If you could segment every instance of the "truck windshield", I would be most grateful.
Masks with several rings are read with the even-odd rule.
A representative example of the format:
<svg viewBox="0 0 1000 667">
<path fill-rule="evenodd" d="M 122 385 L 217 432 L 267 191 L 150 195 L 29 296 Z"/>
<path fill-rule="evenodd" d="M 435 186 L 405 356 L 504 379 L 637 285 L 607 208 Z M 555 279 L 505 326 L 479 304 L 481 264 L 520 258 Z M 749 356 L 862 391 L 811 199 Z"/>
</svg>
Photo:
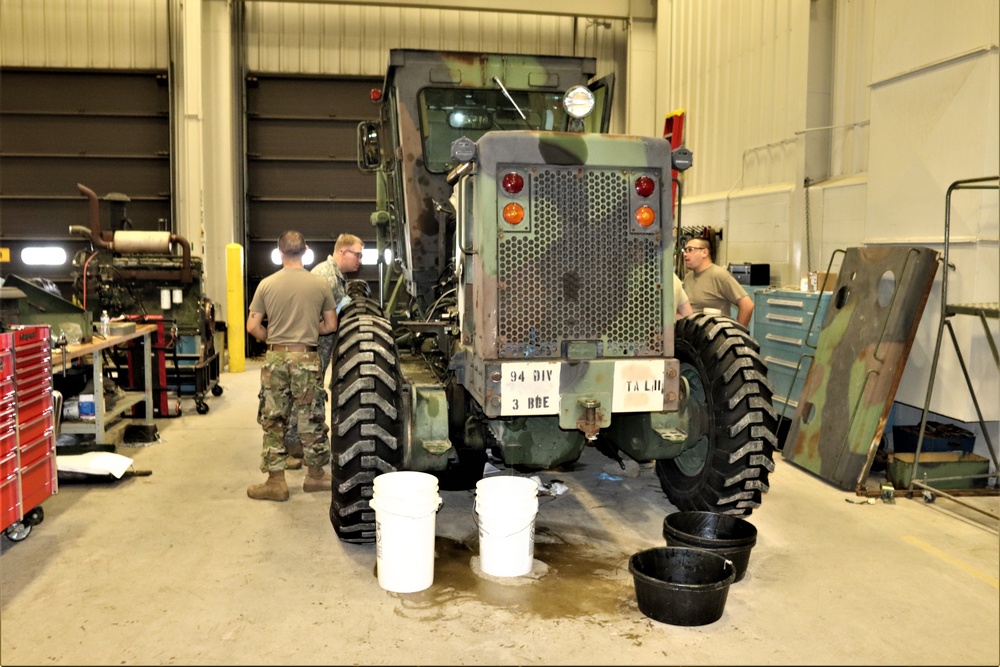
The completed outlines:
<svg viewBox="0 0 1000 667">
<path fill-rule="evenodd" d="M 419 95 L 421 131 L 425 164 L 428 171 L 444 173 L 457 166 L 450 154 L 452 141 L 464 136 L 476 142 L 488 130 L 533 130 L 566 131 L 569 118 L 562 106 L 563 92 L 508 91 L 526 118 L 524 118 L 499 89 L 446 88 L 424 88 Z"/>
</svg>

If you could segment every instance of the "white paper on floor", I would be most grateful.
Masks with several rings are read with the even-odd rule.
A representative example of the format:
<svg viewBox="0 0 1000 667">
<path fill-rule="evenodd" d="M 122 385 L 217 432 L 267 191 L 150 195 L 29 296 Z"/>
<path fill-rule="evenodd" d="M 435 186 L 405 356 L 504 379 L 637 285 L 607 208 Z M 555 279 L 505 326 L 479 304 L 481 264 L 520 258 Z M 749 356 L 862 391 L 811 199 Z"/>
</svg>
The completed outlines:
<svg viewBox="0 0 1000 667">
<path fill-rule="evenodd" d="M 133 465 L 133 459 L 111 452 L 96 451 L 75 455 L 56 455 L 57 470 L 62 471 L 101 475 L 111 474 L 120 479 L 125 472 Z"/>
</svg>

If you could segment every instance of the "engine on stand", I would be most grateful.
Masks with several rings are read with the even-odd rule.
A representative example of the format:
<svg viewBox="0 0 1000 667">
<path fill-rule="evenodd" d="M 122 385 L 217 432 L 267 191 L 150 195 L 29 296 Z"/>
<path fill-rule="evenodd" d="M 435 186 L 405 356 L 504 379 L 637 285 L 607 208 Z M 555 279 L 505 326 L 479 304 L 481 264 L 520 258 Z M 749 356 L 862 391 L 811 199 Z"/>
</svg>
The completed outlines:
<svg viewBox="0 0 1000 667">
<path fill-rule="evenodd" d="M 214 304 L 203 292 L 204 277 L 202 258 L 192 256 L 189 240 L 166 231 L 135 231 L 126 215 L 127 196 L 113 192 L 104 198 L 110 206 L 111 231 L 101 230 L 99 199 L 94 191 L 79 183 L 78 189 L 89 201 L 91 227 L 71 226 L 70 232 L 88 238 L 92 244 L 91 251 L 81 251 L 74 259 L 74 285 L 84 309 L 93 314 L 93 322 L 99 322 L 104 310 L 115 322 L 159 324 L 152 342 L 153 368 L 154 417 L 171 417 L 180 415 L 180 396 L 194 396 L 198 414 L 208 413 L 207 394 L 221 395 L 223 389 L 219 385 L 220 358 L 215 339 L 216 329 Z M 119 384 L 128 389 L 138 388 L 128 385 L 143 382 L 142 377 L 133 377 L 132 369 L 142 369 L 141 359 L 130 358 L 142 351 L 140 347 L 115 352 L 126 356 L 120 362 Z"/>
</svg>

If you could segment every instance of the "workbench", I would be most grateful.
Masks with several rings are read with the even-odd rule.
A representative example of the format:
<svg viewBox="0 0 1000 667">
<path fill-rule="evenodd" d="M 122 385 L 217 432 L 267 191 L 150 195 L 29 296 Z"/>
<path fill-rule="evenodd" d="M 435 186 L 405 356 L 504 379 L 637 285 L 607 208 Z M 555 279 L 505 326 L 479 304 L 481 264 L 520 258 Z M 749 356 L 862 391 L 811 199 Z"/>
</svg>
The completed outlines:
<svg viewBox="0 0 1000 667">
<path fill-rule="evenodd" d="M 71 361 L 89 355 L 93 355 L 94 417 L 61 422 L 60 433 L 94 435 L 97 444 L 115 444 L 115 429 L 124 429 L 126 422 L 118 419 L 123 412 L 141 402 L 145 404 L 144 423 L 151 426 L 153 422 L 152 371 L 150 334 L 156 331 L 156 324 L 137 324 L 134 332 L 120 335 L 111 335 L 105 338 L 95 334 L 90 342 L 66 346 L 64 354 L 62 348 L 53 348 L 52 353 L 52 366 L 54 374 L 69 366 Z M 127 393 L 125 397 L 115 402 L 110 410 L 105 405 L 102 351 L 140 337 L 142 338 L 144 391 Z"/>
</svg>

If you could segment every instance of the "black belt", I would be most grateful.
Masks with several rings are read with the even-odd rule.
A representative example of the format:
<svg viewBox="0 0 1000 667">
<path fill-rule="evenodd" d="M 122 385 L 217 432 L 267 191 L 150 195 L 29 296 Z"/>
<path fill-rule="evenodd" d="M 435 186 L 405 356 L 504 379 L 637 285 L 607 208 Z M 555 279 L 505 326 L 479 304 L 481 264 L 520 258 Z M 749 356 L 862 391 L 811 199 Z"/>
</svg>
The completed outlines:
<svg viewBox="0 0 1000 667">
<path fill-rule="evenodd" d="M 300 344 L 285 345 L 283 344 L 268 344 L 268 349 L 272 351 L 301 352 L 314 352 L 318 349 L 316 346 L 312 346 Z"/>
</svg>

